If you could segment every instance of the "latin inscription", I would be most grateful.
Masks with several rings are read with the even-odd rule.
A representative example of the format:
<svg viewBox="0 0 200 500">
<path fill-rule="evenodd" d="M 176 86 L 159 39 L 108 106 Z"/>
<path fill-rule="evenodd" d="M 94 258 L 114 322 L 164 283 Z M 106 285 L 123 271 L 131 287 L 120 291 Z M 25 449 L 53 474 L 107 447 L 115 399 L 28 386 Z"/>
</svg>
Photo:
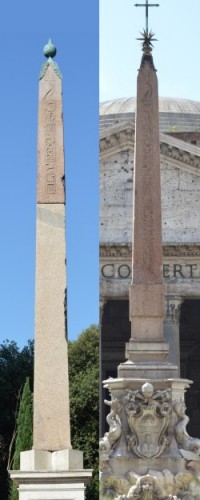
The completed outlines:
<svg viewBox="0 0 200 500">
<path fill-rule="evenodd" d="M 177 279 L 200 278 L 200 264 L 163 264 L 163 278 L 166 280 L 175 278 Z M 126 279 L 131 278 L 131 267 L 127 264 L 107 263 L 102 266 L 101 270 L 101 274 L 104 279 Z"/>
</svg>

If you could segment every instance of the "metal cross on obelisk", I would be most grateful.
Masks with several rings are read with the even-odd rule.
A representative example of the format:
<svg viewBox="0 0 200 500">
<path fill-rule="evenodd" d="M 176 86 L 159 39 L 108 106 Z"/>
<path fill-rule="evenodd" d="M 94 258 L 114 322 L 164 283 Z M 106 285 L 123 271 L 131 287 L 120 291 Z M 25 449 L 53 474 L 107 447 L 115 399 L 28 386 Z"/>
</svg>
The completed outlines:
<svg viewBox="0 0 200 500">
<path fill-rule="evenodd" d="M 148 25 L 148 11 L 149 7 L 157 7 L 160 5 L 158 4 L 150 4 L 149 5 L 148 0 L 146 0 L 146 3 L 144 4 L 135 4 L 136 7 L 145 7 L 146 9 L 146 30 L 145 30 L 148 35 L 149 30 Z"/>
</svg>

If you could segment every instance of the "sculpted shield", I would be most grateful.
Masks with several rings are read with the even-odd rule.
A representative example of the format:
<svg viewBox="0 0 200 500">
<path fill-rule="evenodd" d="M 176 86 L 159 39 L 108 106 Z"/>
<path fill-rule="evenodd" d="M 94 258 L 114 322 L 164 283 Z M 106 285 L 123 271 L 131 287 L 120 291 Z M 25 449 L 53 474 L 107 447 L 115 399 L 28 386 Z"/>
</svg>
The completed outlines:
<svg viewBox="0 0 200 500">
<path fill-rule="evenodd" d="M 170 398 L 169 391 L 154 391 L 152 384 L 147 383 L 142 386 L 142 391 L 127 391 L 125 409 L 131 434 L 127 436 L 128 446 L 138 457 L 147 457 L 149 458 L 158 457 L 166 447 L 168 443 L 167 431 L 171 409 Z"/>
</svg>

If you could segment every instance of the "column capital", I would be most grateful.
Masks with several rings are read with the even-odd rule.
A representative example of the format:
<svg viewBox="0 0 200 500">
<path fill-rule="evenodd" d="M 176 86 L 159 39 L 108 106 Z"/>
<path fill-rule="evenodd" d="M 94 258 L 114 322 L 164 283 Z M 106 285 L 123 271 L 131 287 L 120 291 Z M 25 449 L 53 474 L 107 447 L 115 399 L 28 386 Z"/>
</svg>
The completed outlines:
<svg viewBox="0 0 200 500">
<path fill-rule="evenodd" d="M 175 296 L 170 295 L 166 295 L 165 302 L 165 319 L 164 317 L 165 322 L 169 322 L 178 323 L 180 322 L 180 315 L 181 305 L 183 301 L 183 299 L 181 296 L 173 295 Z"/>
</svg>

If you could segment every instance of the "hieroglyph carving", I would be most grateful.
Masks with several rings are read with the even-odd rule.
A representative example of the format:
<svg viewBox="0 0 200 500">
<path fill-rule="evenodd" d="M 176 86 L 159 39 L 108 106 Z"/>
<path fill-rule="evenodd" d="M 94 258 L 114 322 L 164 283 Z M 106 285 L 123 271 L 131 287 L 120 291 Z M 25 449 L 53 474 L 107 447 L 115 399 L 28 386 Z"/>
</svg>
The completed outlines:
<svg viewBox="0 0 200 500">
<path fill-rule="evenodd" d="M 133 451 L 135 455 L 142 458 L 147 457 L 158 457 L 162 453 L 169 443 L 167 432 L 171 410 L 170 394 L 170 390 L 160 390 L 154 391 L 153 385 L 146 381 L 141 390 L 133 391 L 127 390 L 125 398 L 125 410 L 129 426 L 131 432 L 127 437 L 128 449 Z"/>
<path fill-rule="evenodd" d="M 151 268 L 152 257 L 153 247 L 152 248 L 153 236 L 152 232 L 153 218 L 152 191 L 152 176 L 151 167 L 153 163 L 152 131 L 148 124 L 151 123 L 152 109 L 151 97 L 152 91 L 152 87 L 147 80 L 146 85 L 146 91 L 143 98 L 143 128 L 144 140 L 143 157 L 143 161 L 142 166 L 144 174 L 143 209 L 143 263 L 144 269 Z"/>
<path fill-rule="evenodd" d="M 54 91 L 54 83 L 50 81 L 51 87 L 48 93 L 48 98 L 45 103 L 45 162 L 46 180 L 47 192 L 53 195 L 56 191 L 56 102 L 52 98 Z"/>
</svg>

